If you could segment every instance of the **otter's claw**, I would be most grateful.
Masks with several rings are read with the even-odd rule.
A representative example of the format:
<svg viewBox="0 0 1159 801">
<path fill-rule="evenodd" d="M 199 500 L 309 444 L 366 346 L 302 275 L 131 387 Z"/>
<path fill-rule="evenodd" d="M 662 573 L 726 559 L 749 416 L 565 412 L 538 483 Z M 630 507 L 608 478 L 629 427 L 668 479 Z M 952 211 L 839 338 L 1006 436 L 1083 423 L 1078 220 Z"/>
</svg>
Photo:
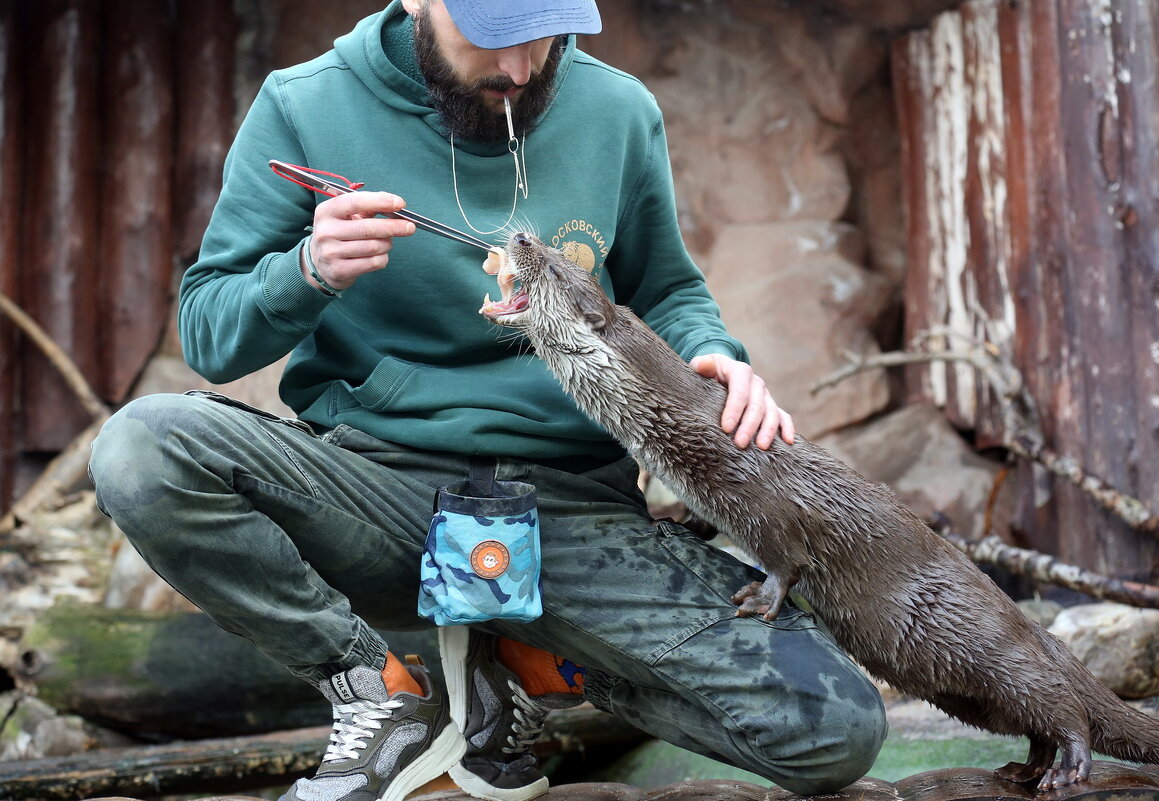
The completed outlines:
<svg viewBox="0 0 1159 801">
<path fill-rule="evenodd" d="M 754 581 L 734 593 L 730 600 L 739 607 L 735 615 L 742 617 L 761 615 L 768 619 L 774 619 L 779 611 L 780 603 L 763 591 L 766 585 L 762 582 Z"/>
<path fill-rule="evenodd" d="M 733 603 L 738 604 L 737 616 L 745 617 L 760 614 L 767 620 L 772 620 L 777 616 L 790 589 L 796 583 L 798 574 L 796 569 L 790 568 L 783 571 L 783 576 L 772 570 L 764 582 L 754 582 L 742 588 L 732 598 Z"/>
</svg>

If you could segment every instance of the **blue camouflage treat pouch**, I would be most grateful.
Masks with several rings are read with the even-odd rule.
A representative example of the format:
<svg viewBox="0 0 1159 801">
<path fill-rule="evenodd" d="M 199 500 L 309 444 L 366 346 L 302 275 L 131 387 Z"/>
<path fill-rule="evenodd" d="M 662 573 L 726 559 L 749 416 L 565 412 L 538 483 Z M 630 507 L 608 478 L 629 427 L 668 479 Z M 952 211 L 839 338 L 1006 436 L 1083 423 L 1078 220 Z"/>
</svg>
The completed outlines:
<svg viewBox="0 0 1159 801">
<path fill-rule="evenodd" d="M 440 489 L 436 495 L 435 512 L 427 535 L 420 572 L 418 614 L 440 626 L 472 623 L 494 619 L 533 621 L 542 614 L 540 580 L 541 564 L 539 530 L 535 487 L 525 483 L 494 480 L 494 462 L 471 461 L 472 479 Z"/>
</svg>

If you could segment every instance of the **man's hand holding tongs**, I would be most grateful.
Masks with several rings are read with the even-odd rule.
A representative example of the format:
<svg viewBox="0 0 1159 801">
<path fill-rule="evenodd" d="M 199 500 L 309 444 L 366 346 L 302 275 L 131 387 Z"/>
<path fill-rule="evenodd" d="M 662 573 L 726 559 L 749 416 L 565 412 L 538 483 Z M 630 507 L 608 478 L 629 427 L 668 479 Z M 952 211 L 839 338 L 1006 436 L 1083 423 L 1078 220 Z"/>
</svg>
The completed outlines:
<svg viewBox="0 0 1159 801">
<path fill-rule="evenodd" d="M 305 246 L 300 260 L 303 274 L 310 283 L 321 290 L 343 290 L 352 285 L 360 275 L 383 269 L 387 265 L 394 237 L 411 235 L 417 230 L 414 223 L 404 219 L 386 216 L 405 207 L 403 199 L 389 192 L 358 191 L 325 200 L 316 207 L 312 234 Z M 324 287 L 311 276 L 310 259 Z"/>
</svg>

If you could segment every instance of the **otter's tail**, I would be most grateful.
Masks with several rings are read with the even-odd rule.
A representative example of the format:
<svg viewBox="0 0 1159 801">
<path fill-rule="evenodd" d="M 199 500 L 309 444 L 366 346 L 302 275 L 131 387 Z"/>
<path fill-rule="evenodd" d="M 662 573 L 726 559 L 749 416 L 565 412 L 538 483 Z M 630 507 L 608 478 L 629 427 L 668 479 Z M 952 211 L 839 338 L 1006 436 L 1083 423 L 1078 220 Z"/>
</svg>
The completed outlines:
<svg viewBox="0 0 1159 801">
<path fill-rule="evenodd" d="M 1056 655 L 1061 669 L 1073 676 L 1076 692 L 1085 700 L 1091 729 L 1091 743 L 1093 750 L 1115 758 L 1138 763 L 1159 764 L 1159 720 L 1128 705 L 1093 675 L 1061 641 L 1044 631 L 1043 644 Z"/>
<path fill-rule="evenodd" d="M 1140 763 L 1159 764 L 1159 720 L 1128 705 L 1096 679 L 1088 674 L 1092 687 L 1085 691 L 1088 702 L 1088 713 L 1091 724 L 1091 741 L 1094 751 L 1120 759 Z M 1101 690 L 1101 696 L 1094 688 Z"/>
</svg>

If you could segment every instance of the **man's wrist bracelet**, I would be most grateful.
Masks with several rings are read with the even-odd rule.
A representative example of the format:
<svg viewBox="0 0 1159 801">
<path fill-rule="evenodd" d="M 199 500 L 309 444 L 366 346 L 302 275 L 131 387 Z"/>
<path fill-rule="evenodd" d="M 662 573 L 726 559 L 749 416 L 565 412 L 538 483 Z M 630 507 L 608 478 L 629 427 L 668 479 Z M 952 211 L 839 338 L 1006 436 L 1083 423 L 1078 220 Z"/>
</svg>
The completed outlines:
<svg viewBox="0 0 1159 801">
<path fill-rule="evenodd" d="M 340 298 L 342 294 L 341 291 L 331 286 L 321 277 L 311 256 L 310 249 L 311 239 L 309 236 L 303 244 L 303 252 L 310 277 L 317 283 L 320 291 L 325 295 L 336 298 Z"/>
</svg>

